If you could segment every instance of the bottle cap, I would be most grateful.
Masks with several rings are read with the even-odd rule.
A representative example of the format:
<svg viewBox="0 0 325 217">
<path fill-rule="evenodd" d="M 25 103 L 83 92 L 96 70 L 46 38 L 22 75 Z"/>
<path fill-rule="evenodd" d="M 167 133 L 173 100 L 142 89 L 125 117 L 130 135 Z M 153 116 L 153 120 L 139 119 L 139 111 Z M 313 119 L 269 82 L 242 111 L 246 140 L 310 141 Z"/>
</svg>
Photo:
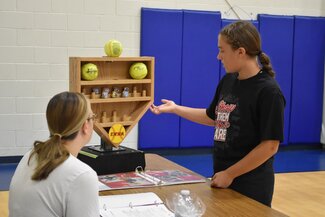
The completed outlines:
<svg viewBox="0 0 325 217">
<path fill-rule="evenodd" d="M 189 196 L 190 195 L 190 191 L 188 190 L 182 190 L 181 189 L 180 194 L 184 196 Z"/>
</svg>

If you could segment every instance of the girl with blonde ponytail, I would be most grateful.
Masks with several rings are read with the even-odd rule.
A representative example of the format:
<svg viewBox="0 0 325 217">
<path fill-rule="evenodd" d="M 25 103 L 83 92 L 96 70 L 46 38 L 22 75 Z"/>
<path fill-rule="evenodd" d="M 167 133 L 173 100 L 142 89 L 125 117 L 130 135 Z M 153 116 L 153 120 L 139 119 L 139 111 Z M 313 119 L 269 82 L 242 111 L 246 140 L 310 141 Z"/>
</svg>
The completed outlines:
<svg viewBox="0 0 325 217">
<path fill-rule="evenodd" d="M 44 141 L 34 141 L 34 148 L 23 157 L 16 170 L 11 182 L 9 194 L 9 216 L 16 216 L 37 217 L 50 216 L 99 216 L 98 205 L 98 189 L 97 176 L 96 172 L 87 165 L 76 158 L 77 154 L 84 145 L 88 143 L 92 135 L 93 129 L 94 114 L 91 109 L 89 101 L 81 93 L 64 92 L 54 96 L 48 104 L 46 114 L 50 136 L 48 140 Z"/>
<path fill-rule="evenodd" d="M 285 100 L 278 84 L 274 79 L 275 73 L 272 68 L 269 57 L 262 50 L 260 36 L 256 28 L 249 21 L 237 21 L 223 28 L 219 34 L 218 41 L 219 52 L 217 57 L 223 65 L 227 73 L 218 84 L 215 95 L 207 109 L 192 108 L 175 104 L 172 100 L 162 99 L 163 104 L 158 106 L 152 105 L 151 110 L 154 114 L 173 113 L 194 122 L 215 127 L 213 156 L 214 162 L 214 171 L 211 186 L 219 188 L 230 188 L 241 193 L 266 205 L 271 206 L 274 185 L 273 156 L 277 151 L 279 144 L 283 139 L 284 110 Z"/>
</svg>

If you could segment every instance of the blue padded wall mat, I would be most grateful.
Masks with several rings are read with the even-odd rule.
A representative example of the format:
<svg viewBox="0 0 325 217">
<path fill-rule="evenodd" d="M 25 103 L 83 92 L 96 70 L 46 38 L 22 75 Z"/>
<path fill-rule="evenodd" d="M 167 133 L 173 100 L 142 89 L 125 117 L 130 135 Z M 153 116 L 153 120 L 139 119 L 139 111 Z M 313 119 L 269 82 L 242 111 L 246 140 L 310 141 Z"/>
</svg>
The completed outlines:
<svg viewBox="0 0 325 217">
<path fill-rule="evenodd" d="M 324 79 L 324 66 L 325 44 L 325 18 L 311 17 L 295 16 L 295 24 L 293 64 L 292 97 L 289 143 L 319 143 L 320 141 L 321 126 L 322 122 L 322 114 Z"/>
<path fill-rule="evenodd" d="M 234 22 L 238 21 L 239 20 L 229 19 L 222 19 L 221 24 L 221 28 L 225 27 L 225 26 Z M 220 75 L 219 79 L 221 80 L 222 78 L 226 73 L 226 72 L 222 64 L 220 62 Z M 252 20 L 254 21 L 251 21 L 255 26 L 258 30 L 259 28 L 259 24 L 257 20 Z"/>
<path fill-rule="evenodd" d="M 218 35 L 221 25 L 221 15 L 219 12 L 195 11 L 184 10 L 183 33 L 183 46 L 181 99 L 181 105 L 197 108 L 207 108 L 212 100 L 218 83 L 219 83 L 219 62 L 216 57 L 218 52 L 217 43 Z M 180 124 L 180 147 L 208 147 L 213 145 L 213 141 L 214 127 L 194 123 L 182 118 Z"/>
<path fill-rule="evenodd" d="M 181 69 L 182 47 L 182 36 L 183 14 L 182 10 L 172 10 L 156 9 L 142 8 L 141 13 L 141 56 L 155 56 L 155 99 L 155 104 L 160 104 L 161 99 L 170 99 L 179 104 L 180 100 Z M 139 148 L 144 149 L 142 148 L 179 147 L 179 123 L 180 119 L 177 115 L 163 114 L 158 116 L 153 114 L 148 110 L 139 123 Z"/>
<path fill-rule="evenodd" d="M 290 120 L 291 100 L 291 84 L 292 76 L 293 46 L 294 24 L 294 17 L 292 16 L 263 15 L 258 16 L 260 32 L 262 41 L 262 50 L 270 57 L 273 68 L 276 73 L 276 79 L 278 82 L 286 99 L 284 134 L 284 140 L 281 144 L 288 144 Z"/>
<path fill-rule="evenodd" d="M 319 143 L 320 137 L 322 114 L 324 79 L 325 32 L 325 18 L 318 17 L 259 15 L 258 21 L 253 21 L 260 31 L 262 39 L 262 50 L 269 55 L 276 73 L 276 77 L 286 98 L 287 103 L 285 111 L 285 136 L 283 144 L 312 143 Z M 192 90 L 198 88 L 205 80 L 213 82 L 205 77 L 197 77 L 195 81 L 190 82 L 195 77 L 196 69 L 202 70 L 209 65 L 200 64 L 204 56 L 211 51 L 202 53 L 198 58 L 192 57 L 201 50 L 191 39 L 196 38 L 204 45 L 210 40 L 202 37 L 194 29 L 204 30 L 208 22 L 199 25 L 201 17 L 205 18 L 205 13 L 209 14 L 214 12 L 150 9 L 142 9 L 141 25 L 141 55 L 156 56 L 155 104 L 160 104 L 160 99 L 169 98 L 180 104 L 197 107 L 204 107 L 204 98 L 197 97 L 201 92 Z M 188 122 L 173 115 L 166 115 L 156 116 L 148 112 L 139 123 L 139 148 L 166 147 L 188 147 L 198 146 L 195 136 L 188 137 L 188 133 L 203 132 L 207 130 L 197 131 L 198 125 Z M 219 79 L 226 73 L 218 60 L 219 64 Z M 236 20 L 221 20 L 222 27 Z M 213 90 L 219 82 L 214 82 Z M 213 87 L 206 85 L 205 90 Z M 173 52 L 169 51 L 172 46 Z M 214 74 L 210 76 L 218 76 Z"/>
</svg>

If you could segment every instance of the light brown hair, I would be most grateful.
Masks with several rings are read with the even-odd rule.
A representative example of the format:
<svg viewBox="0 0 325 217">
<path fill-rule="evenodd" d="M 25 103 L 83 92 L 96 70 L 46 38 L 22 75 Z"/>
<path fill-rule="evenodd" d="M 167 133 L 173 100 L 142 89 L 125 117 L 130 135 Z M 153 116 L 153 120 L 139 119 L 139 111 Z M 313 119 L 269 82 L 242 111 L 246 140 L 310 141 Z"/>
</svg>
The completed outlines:
<svg viewBox="0 0 325 217">
<path fill-rule="evenodd" d="M 252 57 L 257 56 L 259 61 L 262 66 L 262 70 L 267 72 L 271 77 L 275 77 L 275 73 L 273 69 L 271 64 L 270 59 L 263 51 L 262 53 L 260 35 L 258 31 L 252 23 L 248 21 L 237 21 L 226 26 L 221 30 L 220 35 L 224 36 L 227 41 L 227 43 L 231 45 L 231 47 L 235 50 L 241 47 L 246 50 L 246 54 Z"/>
<path fill-rule="evenodd" d="M 77 135 L 88 117 L 90 110 L 88 103 L 89 103 L 83 94 L 71 92 L 63 92 L 56 95 L 49 101 L 46 112 L 47 121 L 50 134 L 50 138 L 46 141 L 34 141 L 34 148 L 30 155 L 28 163 L 30 162 L 31 158 L 35 155 L 37 162 L 34 174 L 32 176 L 32 180 L 42 180 L 47 178 L 52 171 L 67 159 L 70 155 L 62 143 L 65 140 L 73 140 Z"/>
</svg>

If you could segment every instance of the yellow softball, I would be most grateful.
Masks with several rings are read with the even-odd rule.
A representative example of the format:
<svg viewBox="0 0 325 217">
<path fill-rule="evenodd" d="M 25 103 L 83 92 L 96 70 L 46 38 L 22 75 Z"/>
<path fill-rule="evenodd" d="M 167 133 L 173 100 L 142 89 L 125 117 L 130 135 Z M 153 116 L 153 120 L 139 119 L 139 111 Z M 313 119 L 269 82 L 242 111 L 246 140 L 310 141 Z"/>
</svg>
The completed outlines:
<svg viewBox="0 0 325 217">
<path fill-rule="evenodd" d="M 120 42 L 116 40 L 112 39 L 113 40 L 109 40 L 106 44 L 105 43 L 104 50 L 107 56 L 112 57 L 119 57 L 122 53 L 123 50 L 121 42 Z"/>
<path fill-rule="evenodd" d="M 126 134 L 126 131 L 123 125 L 121 124 L 114 124 L 109 130 L 108 135 L 110 140 L 113 144 L 117 144 L 121 143 L 124 139 Z"/>
</svg>

